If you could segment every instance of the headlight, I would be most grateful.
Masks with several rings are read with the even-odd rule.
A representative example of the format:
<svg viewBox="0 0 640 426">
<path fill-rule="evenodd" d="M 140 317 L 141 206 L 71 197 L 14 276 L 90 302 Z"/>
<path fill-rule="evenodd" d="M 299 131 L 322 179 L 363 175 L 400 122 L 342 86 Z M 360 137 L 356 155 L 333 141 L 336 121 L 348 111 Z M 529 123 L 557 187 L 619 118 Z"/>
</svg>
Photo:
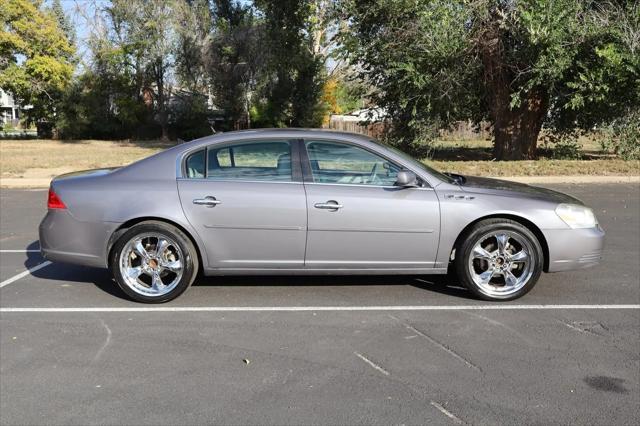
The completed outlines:
<svg viewBox="0 0 640 426">
<path fill-rule="evenodd" d="M 557 215 L 569 226 L 574 229 L 579 228 L 591 228 L 596 226 L 598 222 L 592 210 L 584 206 L 573 204 L 559 204 L 555 211 Z"/>
</svg>

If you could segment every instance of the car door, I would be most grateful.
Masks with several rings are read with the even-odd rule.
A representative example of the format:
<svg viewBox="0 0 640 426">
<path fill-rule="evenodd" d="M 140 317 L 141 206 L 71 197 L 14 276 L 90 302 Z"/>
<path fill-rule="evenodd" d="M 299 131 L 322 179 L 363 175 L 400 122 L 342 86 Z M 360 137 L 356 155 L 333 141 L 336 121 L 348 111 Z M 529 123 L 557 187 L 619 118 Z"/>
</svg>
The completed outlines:
<svg viewBox="0 0 640 426">
<path fill-rule="evenodd" d="M 210 268 L 231 269 L 264 268 L 264 269 L 303 268 L 307 222 L 305 192 L 302 183 L 297 142 L 288 140 L 253 140 L 220 145 L 216 144 L 192 153 L 185 158 L 183 178 L 178 179 L 178 188 L 182 206 L 186 216 L 205 244 L 206 254 Z"/>
<path fill-rule="evenodd" d="M 435 191 L 428 187 L 404 188 L 394 186 L 397 173 L 403 167 L 380 155 L 357 145 L 339 141 L 317 140 L 306 140 L 304 144 L 305 153 L 303 161 L 308 161 L 303 169 L 307 171 L 311 179 L 305 177 L 305 187 L 307 195 L 308 217 L 307 245 L 305 267 L 313 269 L 367 269 L 371 270 L 402 269 L 415 270 L 433 268 L 438 248 L 440 219 L 439 204 Z"/>
</svg>

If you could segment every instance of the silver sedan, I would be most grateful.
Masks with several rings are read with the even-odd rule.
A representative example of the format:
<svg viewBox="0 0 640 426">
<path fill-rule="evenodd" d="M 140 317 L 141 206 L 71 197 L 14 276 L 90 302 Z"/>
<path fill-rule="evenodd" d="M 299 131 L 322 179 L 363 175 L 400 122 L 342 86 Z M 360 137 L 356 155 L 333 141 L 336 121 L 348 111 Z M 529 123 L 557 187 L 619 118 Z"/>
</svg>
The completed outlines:
<svg viewBox="0 0 640 426">
<path fill-rule="evenodd" d="M 335 274 L 445 274 L 450 272 L 476 296 L 488 300 L 512 300 L 532 289 L 542 272 L 555 272 L 594 266 L 601 258 L 605 236 L 592 210 L 573 197 L 554 191 L 505 181 L 440 173 L 396 150 L 359 135 L 324 131 L 287 129 L 230 132 L 185 143 L 122 168 L 93 170 L 68 174 L 55 178 L 50 185 L 47 213 L 40 226 L 41 252 L 48 260 L 110 268 L 120 288 L 135 301 L 154 303 L 170 301 L 185 291 L 198 275 Z"/>
</svg>

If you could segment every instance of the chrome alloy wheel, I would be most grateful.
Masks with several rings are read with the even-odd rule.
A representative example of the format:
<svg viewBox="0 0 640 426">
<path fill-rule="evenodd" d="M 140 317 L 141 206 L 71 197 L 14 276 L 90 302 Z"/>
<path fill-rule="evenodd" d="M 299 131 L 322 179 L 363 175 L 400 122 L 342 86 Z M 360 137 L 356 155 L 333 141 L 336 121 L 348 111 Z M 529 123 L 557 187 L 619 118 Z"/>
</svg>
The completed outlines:
<svg viewBox="0 0 640 426">
<path fill-rule="evenodd" d="M 172 291 L 178 284 L 182 278 L 184 267 L 182 251 L 176 242 L 164 235 L 153 233 L 137 235 L 127 242 L 120 254 L 119 263 L 121 276 L 129 288 L 139 294 L 146 296 L 162 296 Z"/>
<path fill-rule="evenodd" d="M 517 233 L 506 231 L 494 231 L 479 238 L 469 257 L 468 266 L 471 277 L 480 290 L 488 296 L 497 297 L 505 297 L 517 292 L 525 286 L 533 274 L 536 262 L 534 249 L 527 239 Z"/>
</svg>

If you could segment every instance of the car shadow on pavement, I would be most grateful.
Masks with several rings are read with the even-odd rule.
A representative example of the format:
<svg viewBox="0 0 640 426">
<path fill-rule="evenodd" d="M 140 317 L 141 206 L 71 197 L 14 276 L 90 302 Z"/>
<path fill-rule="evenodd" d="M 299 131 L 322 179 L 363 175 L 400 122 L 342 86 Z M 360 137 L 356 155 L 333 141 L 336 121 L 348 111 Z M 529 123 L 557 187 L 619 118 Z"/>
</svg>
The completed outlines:
<svg viewBox="0 0 640 426">
<path fill-rule="evenodd" d="M 202 276 L 198 277 L 194 286 L 219 286 L 242 287 L 277 286 L 281 287 L 328 286 L 401 286 L 406 285 L 442 294 L 464 298 L 473 298 L 471 293 L 457 284 L 457 279 L 444 275 L 323 275 L 289 275 L 283 276 L 277 275 L 257 276 Z"/>
<path fill-rule="evenodd" d="M 128 299 L 115 282 L 108 269 L 88 267 L 55 262 L 44 268 L 31 271 L 30 273 L 33 277 L 49 280 L 68 282 L 85 283 L 91 283 L 104 292 L 123 299 Z M 25 268 L 30 269 L 44 262 L 45 260 L 40 253 L 32 250 L 39 250 L 39 244 L 37 240 L 26 246 L 27 258 L 24 264 Z"/>
<path fill-rule="evenodd" d="M 291 276 L 269 275 L 267 276 L 260 275 L 256 276 L 199 276 L 193 286 L 259 287 L 263 286 L 282 287 L 341 286 L 385 286 L 394 285 L 401 286 L 406 285 L 433 292 L 466 299 L 473 299 L 472 294 L 460 286 L 454 276 L 446 275 L 357 275 L 330 276 L 326 275 L 311 276 L 303 275 Z M 118 286 L 107 269 L 87 267 L 61 263 L 54 263 L 44 268 L 31 271 L 31 275 L 38 278 L 50 280 L 84 283 L 91 283 L 104 292 L 122 299 L 130 300 Z M 24 264 L 27 269 L 33 268 L 44 261 L 40 253 L 32 250 L 39 250 L 39 243 L 35 241 L 27 247 L 27 259 Z"/>
</svg>

